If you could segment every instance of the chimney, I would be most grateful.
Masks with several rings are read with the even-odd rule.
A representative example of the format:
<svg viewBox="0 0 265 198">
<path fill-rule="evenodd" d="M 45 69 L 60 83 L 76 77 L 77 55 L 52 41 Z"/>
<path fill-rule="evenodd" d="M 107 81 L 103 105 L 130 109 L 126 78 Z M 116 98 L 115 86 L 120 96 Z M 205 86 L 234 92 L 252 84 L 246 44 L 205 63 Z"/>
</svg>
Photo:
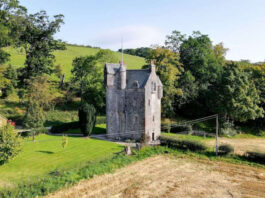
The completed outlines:
<svg viewBox="0 0 265 198">
<path fill-rule="evenodd" d="M 155 67 L 154 62 L 155 61 L 151 60 L 150 65 L 150 71 L 151 73 L 155 73 Z"/>
</svg>

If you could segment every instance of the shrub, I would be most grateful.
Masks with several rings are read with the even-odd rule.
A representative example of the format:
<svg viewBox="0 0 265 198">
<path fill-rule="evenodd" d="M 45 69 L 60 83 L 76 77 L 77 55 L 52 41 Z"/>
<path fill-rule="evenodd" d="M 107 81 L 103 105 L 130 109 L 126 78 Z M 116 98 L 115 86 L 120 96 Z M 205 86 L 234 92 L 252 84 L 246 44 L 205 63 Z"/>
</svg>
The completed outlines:
<svg viewBox="0 0 265 198">
<path fill-rule="evenodd" d="M 21 150 L 21 144 L 22 144 L 20 136 L 16 133 L 14 131 L 14 127 L 10 124 L 8 124 L 0 129 L 0 164 L 2 164 L 4 163 L 18 154 Z"/>
<path fill-rule="evenodd" d="M 232 145 L 226 144 L 222 144 L 224 145 L 220 145 L 218 149 L 218 153 L 222 155 L 226 155 L 229 154 L 234 153 L 234 149 Z"/>
<path fill-rule="evenodd" d="M 161 145 L 165 146 L 169 146 L 167 147 L 171 148 L 184 150 L 197 151 L 203 151 L 207 149 L 207 147 L 202 143 L 197 141 L 189 140 L 178 139 L 167 137 L 161 136 L 160 139 Z"/>
<path fill-rule="evenodd" d="M 61 125 L 52 126 L 51 130 L 49 131 L 52 133 L 63 133 L 63 132 L 68 130 L 80 128 L 79 122 L 77 120 L 76 122 L 72 122 L 60 124 Z"/>
<path fill-rule="evenodd" d="M 98 116 L 96 119 L 96 124 L 105 124 L 106 122 L 106 117 L 104 116 Z"/>
<path fill-rule="evenodd" d="M 186 126 L 176 126 L 171 128 L 171 133 L 177 133 L 187 131 L 190 129 Z"/>
<path fill-rule="evenodd" d="M 96 119 L 96 111 L 93 105 L 85 103 L 83 103 L 79 109 L 78 116 L 79 114 L 79 122 L 81 131 L 84 135 L 85 136 L 90 136 L 94 127 L 95 127 Z"/>
<path fill-rule="evenodd" d="M 222 126 L 221 130 L 221 134 L 223 134 L 227 136 L 235 136 L 237 133 L 235 129 L 234 130 L 234 126 L 232 122 L 226 121 L 220 125 Z"/>
<path fill-rule="evenodd" d="M 257 152 L 248 151 L 245 153 L 245 157 L 249 160 L 251 161 L 265 164 L 265 153 Z"/>
</svg>

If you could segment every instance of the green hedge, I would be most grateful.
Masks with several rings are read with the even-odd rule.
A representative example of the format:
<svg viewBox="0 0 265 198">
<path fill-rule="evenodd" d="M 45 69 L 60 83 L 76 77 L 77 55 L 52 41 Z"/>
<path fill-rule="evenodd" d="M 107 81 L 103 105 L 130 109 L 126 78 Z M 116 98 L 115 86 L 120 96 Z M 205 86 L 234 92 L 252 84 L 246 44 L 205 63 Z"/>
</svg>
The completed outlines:
<svg viewBox="0 0 265 198">
<path fill-rule="evenodd" d="M 49 131 L 52 133 L 62 133 L 69 130 L 74 129 L 78 129 L 79 127 L 79 123 L 77 120 L 76 122 L 72 122 L 60 124 L 61 125 L 52 126 L 51 130 Z"/>
<path fill-rule="evenodd" d="M 52 127 L 50 131 L 52 133 L 62 133 L 66 131 L 74 129 L 78 129 L 80 128 L 79 126 L 79 122 L 77 121 L 73 122 L 65 123 L 58 125 L 52 126 Z M 106 117 L 104 116 L 98 116 L 96 119 L 96 124 L 105 124 L 106 122 Z"/>
<path fill-rule="evenodd" d="M 187 126 L 175 126 L 177 127 L 172 127 L 170 131 L 172 133 L 177 133 L 187 131 L 189 131 L 189 127 Z"/>
<path fill-rule="evenodd" d="M 162 136 L 161 135 L 160 140 L 162 146 L 166 146 L 170 148 L 185 150 L 196 151 L 204 151 L 208 148 L 202 143 L 197 141 L 189 140 L 178 139 L 169 137 Z"/>
<path fill-rule="evenodd" d="M 222 155 L 226 155 L 229 154 L 234 153 L 234 149 L 232 145 L 227 144 L 223 144 L 219 146 L 218 149 L 218 153 Z"/>
<path fill-rule="evenodd" d="M 265 164 L 265 153 L 258 152 L 248 151 L 245 153 L 245 158 L 247 158 L 247 160 L 263 164 Z"/>
<path fill-rule="evenodd" d="M 97 116 L 96 120 L 96 124 L 106 124 L 106 117 L 104 116 Z"/>
</svg>

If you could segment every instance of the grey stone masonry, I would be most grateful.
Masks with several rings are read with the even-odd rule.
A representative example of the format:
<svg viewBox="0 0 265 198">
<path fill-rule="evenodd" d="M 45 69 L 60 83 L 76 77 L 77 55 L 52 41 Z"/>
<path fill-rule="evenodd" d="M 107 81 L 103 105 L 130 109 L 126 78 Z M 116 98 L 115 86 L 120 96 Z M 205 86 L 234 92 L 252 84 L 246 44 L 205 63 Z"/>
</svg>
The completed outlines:
<svg viewBox="0 0 265 198">
<path fill-rule="evenodd" d="M 161 132 L 161 99 L 163 96 L 163 86 L 155 71 L 155 65 L 151 64 L 149 69 L 133 70 L 126 70 L 126 65 L 122 64 L 115 64 L 105 63 L 104 79 L 106 88 L 106 113 L 107 133 L 108 137 L 113 139 L 128 138 L 137 140 L 141 138 L 144 132 L 150 143 L 156 142 Z"/>
</svg>

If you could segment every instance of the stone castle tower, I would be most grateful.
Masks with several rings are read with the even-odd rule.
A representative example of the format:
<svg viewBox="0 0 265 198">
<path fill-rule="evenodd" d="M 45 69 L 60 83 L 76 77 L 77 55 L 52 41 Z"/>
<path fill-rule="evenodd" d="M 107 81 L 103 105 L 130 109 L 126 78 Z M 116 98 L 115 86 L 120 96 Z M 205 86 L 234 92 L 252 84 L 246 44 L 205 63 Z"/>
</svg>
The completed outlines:
<svg viewBox="0 0 265 198">
<path fill-rule="evenodd" d="M 161 99 L 163 95 L 163 86 L 159 78 L 156 74 L 154 64 L 151 64 L 149 69 L 135 70 L 126 70 L 126 66 L 122 64 L 112 64 L 106 63 L 104 74 L 106 90 L 106 105 L 107 133 L 110 138 L 123 138 L 140 139 L 143 133 L 145 133 L 151 143 L 156 141 L 160 135 L 161 126 Z"/>
</svg>

